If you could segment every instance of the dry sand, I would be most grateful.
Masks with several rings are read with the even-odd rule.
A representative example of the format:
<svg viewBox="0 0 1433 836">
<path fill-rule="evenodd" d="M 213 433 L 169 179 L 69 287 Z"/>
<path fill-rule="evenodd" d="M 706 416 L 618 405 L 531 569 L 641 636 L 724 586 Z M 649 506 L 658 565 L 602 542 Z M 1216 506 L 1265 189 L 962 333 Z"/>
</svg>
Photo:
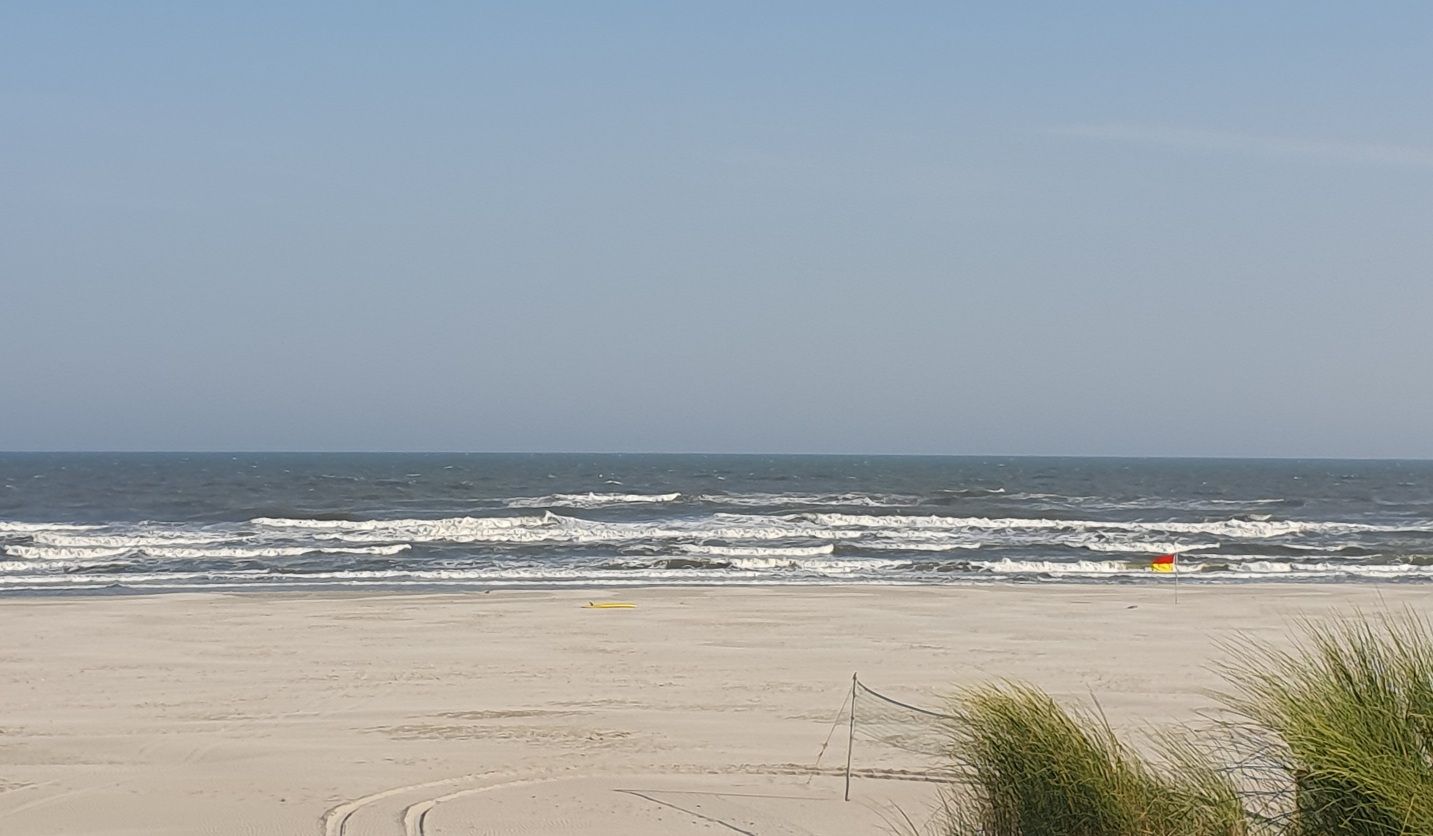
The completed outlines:
<svg viewBox="0 0 1433 836">
<path fill-rule="evenodd" d="M 1287 586 L 1184 588 L 1176 605 L 1168 587 L 1072 586 L 656 589 L 622 591 L 635 610 L 588 610 L 579 605 L 614 592 L 561 591 L 448 594 L 204 594 L 0 599 L 0 832 L 3 836 L 213 834 L 813 834 L 880 833 L 897 805 L 918 819 L 926 815 L 932 784 L 877 776 L 885 769 L 923 769 L 920 758 L 857 738 L 853 800 L 841 802 L 846 728 L 839 727 L 817 773 L 811 770 L 856 671 L 872 687 L 916 704 L 936 706 L 948 686 L 999 677 L 1025 678 L 1073 701 L 1095 694 L 1116 726 L 1194 719 L 1217 680 L 1204 666 L 1219 655 L 1213 642 L 1242 630 L 1280 642 L 1291 616 L 1410 605 L 1433 613 L 1429 594 L 1421 587 Z"/>
</svg>

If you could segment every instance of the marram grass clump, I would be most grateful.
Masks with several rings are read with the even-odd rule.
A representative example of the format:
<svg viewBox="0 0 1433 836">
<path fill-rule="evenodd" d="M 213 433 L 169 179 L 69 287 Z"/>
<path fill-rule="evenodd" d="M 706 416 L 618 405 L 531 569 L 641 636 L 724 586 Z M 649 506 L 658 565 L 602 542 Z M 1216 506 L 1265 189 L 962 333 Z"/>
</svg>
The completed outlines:
<svg viewBox="0 0 1433 836">
<path fill-rule="evenodd" d="M 1433 632 L 1426 621 L 1411 614 L 1385 619 L 1359 617 L 1346 621 L 1302 624 L 1303 640 L 1291 651 L 1272 651 L 1254 639 L 1244 639 L 1228 647 L 1234 660 L 1221 670 L 1232 687 L 1222 701 L 1247 723 L 1239 726 L 1272 754 L 1292 785 L 1292 807 L 1284 831 L 1292 836 L 1430 836 L 1433 832 Z"/>
<path fill-rule="evenodd" d="M 1096 714 L 1066 711 L 1047 694 L 1023 684 L 981 686 L 960 693 L 951 701 L 950 750 L 960 776 L 944 801 L 939 831 L 950 836 L 1242 836 L 1249 832 L 1236 789 L 1223 773 L 1206 763 L 1191 747 L 1170 741 L 1165 762 L 1155 763 L 1138 754 L 1118 740 L 1104 720 Z"/>
<path fill-rule="evenodd" d="M 938 833 L 953 836 L 1433 836 L 1433 630 L 1425 619 L 1408 614 L 1389 618 L 1359 616 L 1346 620 L 1304 623 L 1292 650 L 1274 649 L 1263 639 L 1245 638 L 1226 646 L 1231 660 L 1219 669 L 1230 686 L 1220 697 L 1233 718 L 1214 726 L 1161 739 L 1163 755 L 1155 761 L 1126 746 L 1098 714 L 1067 711 L 1042 691 L 1020 684 L 987 685 L 960 692 L 952 701 L 947 727 L 949 751 L 958 775 L 938 814 Z"/>
</svg>

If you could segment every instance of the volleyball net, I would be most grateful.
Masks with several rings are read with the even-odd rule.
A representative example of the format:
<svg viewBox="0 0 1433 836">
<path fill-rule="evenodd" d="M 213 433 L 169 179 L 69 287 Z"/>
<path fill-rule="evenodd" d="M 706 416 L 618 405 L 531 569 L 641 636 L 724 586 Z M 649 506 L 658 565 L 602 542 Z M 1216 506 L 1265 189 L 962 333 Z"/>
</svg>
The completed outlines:
<svg viewBox="0 0 1433 836">
<path fill-rule="evenodd" d="M 817 757 L 818 768 L 836 734 L 845 731 L 845 798 L 849 801 L 852 777 L 916 780 L 946 783 L 954 779 L 949 747 L 951 715 L 882 693 L 870 687 L 853 674 L 846 698 Z"/>
<path fill-rule="evenodd" d="M 952 784 L 963 780 L 961 766 L 953 744 L 960 719 L 937 705 L 919 705 L 911 698 L 899 698 L 872 688 L 853 673 L 845 701 L 817 757 L 817 767 L 837 736 L 845 736 L 845 800 L 850 800 L 853 777 Z M 1251 822 L 1272 827 L 1287 825 L 1295 805 L 1289 773 L 1278 749 L 1252 729 L 1240 729 L 1223 722 L 1204 753 L 1226 773 L 1239 794 Z M 839 743 L 831 753 L 840 754 Z"/>
</svg>

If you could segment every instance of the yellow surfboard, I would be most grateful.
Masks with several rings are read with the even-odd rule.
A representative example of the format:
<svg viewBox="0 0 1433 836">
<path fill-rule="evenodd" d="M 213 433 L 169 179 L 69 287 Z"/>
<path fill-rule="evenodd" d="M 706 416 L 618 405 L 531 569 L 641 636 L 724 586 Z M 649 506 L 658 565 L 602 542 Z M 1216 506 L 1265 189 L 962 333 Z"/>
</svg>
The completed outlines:
<svg viewBox="0 0 1433 836">
<path fill-rule="evenodd" d="M 628 602 L 606 601 L 600 602 L 588 602 L 583 608 L 602 609 L 631 609 L 636 608 L 637 604 Z"/>
</svg>

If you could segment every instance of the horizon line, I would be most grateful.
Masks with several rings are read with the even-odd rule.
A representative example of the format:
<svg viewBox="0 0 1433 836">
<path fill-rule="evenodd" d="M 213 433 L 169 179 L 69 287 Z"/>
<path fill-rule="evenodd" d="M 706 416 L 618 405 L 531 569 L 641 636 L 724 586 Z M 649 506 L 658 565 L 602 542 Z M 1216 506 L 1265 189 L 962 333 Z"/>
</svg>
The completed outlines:
<svg viewBox="0 0 1433 836">
<path fill-rule="evenodd" d="M 242 450 L 172 450 L 39 449 L 33 450 L 0 450 L 0 456 L 23 455 L 256 455 L 370 455 L 391 456 L 412 455 L 435 456 L 681 456 L 782 457 L 871 458 L 1043 459 L 1110 459 L 1133 460 L 1390 462 L 1433 462 L 1433 457 L 1411 456 L 1251 455 L 1131 454 L 967 453 L 906 453 L 722 451 L 577 451 L 459 450 L 308 450 L 286 449 Z"/>
</svg>

